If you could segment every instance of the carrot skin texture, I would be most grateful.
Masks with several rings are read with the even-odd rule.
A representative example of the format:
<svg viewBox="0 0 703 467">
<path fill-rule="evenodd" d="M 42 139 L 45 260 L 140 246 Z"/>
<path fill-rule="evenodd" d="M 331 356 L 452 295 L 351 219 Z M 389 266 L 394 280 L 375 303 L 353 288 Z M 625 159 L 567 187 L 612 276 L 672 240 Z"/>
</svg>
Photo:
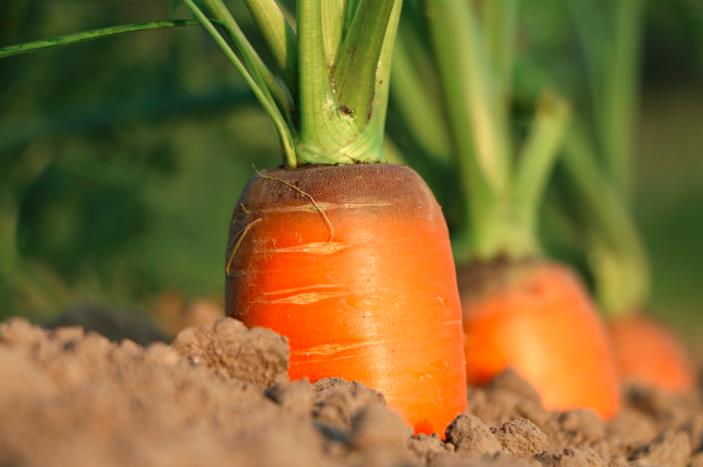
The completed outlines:
<svg viewBox="0 0 703 467">
<path fill-rule="evenodd" d="M 463 293 L 464 327 L 466 338 L 467 378 L 470 384 L 485 384 L 506 368 L 512 368 L 537 390 L 545 407 L 552 410 L 565 410 L 579 408 L 590 408 L 607 420 L 616 414 L 620 406 L 618 386 L 612 353 L 607 341 L 606 332 L 590 299 L 576 276 L 565 267 L 554 263 L 539 262 L 507 267 L 498 273 L 501 277 L 486 286 L 484 293 Z"/>
<path fill-rule="evenodd" d="M 638 314 L 616 318 L 610 322 L 608 328 L 615 357 L 618 374 L 622 383 L 633 383 L 651 386 L 668 392 L 681 394 L 693 391 L 695 384 L 694 367 L 684 347 L 673 334 L 660 324 L 653 320 Z"/>
<path fill-rule="evenodd" d="M 291 346 L 290 379 L 336 377 L 359 381 L 384 393 L 386 400 L 418 432 L 443 434 L 447 425 L 466 408 L 467 400 L 460 304 L 447 228 L 440 209 L 428 187 L 415 172 L 406 167 L 380 164 L 340 166 L 317 166 L 291 170 L 274 170 L 253 178 L 245 189 L 233 217 L 228 258 L 238 242 L 226 283 L 226 312 L 249 326 L 265 326 L 288 337 Z M 244 239 L 239 235 L 251 225 Z"/>
</svg>

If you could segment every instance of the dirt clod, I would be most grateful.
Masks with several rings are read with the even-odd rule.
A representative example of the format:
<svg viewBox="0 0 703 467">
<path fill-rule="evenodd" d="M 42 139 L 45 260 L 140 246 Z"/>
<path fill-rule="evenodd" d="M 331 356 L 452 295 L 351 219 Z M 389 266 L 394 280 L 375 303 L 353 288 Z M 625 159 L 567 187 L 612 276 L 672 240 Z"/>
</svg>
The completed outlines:
<svg viewBox="0 0 703 467">
<path fill-rule="evenodd" d="M 212 327 L 189 328 L 179 333 L 173 346 L 180 355 L 187 357 L 196 365 L 202 364 L 226 377 L 252 383 L 262 388 L 266 388 L 275 382 L 287 380 L 287 376 L 289 349 L 287 339 L 264 328 L 247 329 L 241 322 L 227 318 L 223 318 L 216 321 Z"/>
<path fill-rule="evenodd" d="M 519 458 L 530 458 L 544 451 L 547 447 L 548 443 L 548 439 L 545 433 L 540 430 L 534 423 L 527 419 L 523 418 L 518 418 L 504 424 L 499 428 L 494 428 L 492 431 L 504 449 Z"/>
<path fill-rule="evenodd" d="M 447 441 L 455 446 L 457 452 L 469 452 L 481 455 L 493 455 L 503 450 L 503 448 L 497 437 L 492 433 L 489 427 L 479 418 L 470 414 L 460 414 L 447 429 Z"/>
</svg>

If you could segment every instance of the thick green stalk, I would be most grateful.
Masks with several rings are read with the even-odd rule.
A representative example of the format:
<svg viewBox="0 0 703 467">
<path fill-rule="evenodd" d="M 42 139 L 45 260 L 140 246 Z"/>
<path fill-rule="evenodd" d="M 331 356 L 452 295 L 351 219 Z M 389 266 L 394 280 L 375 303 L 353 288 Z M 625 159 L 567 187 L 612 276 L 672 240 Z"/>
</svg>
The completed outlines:
<svg viewBox="0 0 703 467">
<path fill-rule="evenodd" d="M 350 120 L 339 113 L 332 89 L 324 48 L 323 21 L 321 3 L 317 0 L 301 0 L 297 3 L 298 63 L 298 68 L 300 127 L 300 143 L 297 149 L 298 158 L 304 163 L 318 163 L 333 162 L 326 159 L 336 151 L 342 133 L 349 138 L 352 133 Z"/>
<path fill-rule="evenodd" d="M 506 189 L 509 173 L 509 155 L 505 144 L 507 133 L 504 123 L 500 118 L 490 65 L 480 29 L 471 2 L 436 0 L 425 0 L 426 12 L 449 107 L 450 113 L 460 126 L 454 129 L 455 135 L 460 138 L 470 133 L 471 145 L 479 166 L 480 176 L 494 193 L 501 193 Z"/>
<path fill-rule="evenodd" d="M 278 68 L 284 77 L 288 89 L 292 91 L 296 89 L 297 71 L 297 40 L 295 32 L 287 20 L 276 0 L 244 0 L 247 6 L 264 37 Z"/>
<path fill-rule="evenodd" d="M 494 70 L 494 85 L 499 98 L 500 111 L 505 119 L 508 114 L 511 94 L 513 69 L 517 28 L 517 23 L 519 0 L 488 0 L 483 6 L 483 19 L 485 40 L 491 57 Z"/>
<path fill-rule="evenodd" d="M 391 81 L 390 77 L 396 40 L 403 0 L 390 0 L 394 3 L 387 22 L 387 26 L 383 37 L 381 51 L 378 57 L 378 64 L 374 75 L 376 86 L 369 112 L 369 122 L 365 131 L 374 142 L 373 148 L 378 152 L 378 160 L 383 162 L 383 155 L 382 151 L 389 97 L 389 93 Z"/>
<path fill-rule="evenodd" d="M 313 163 L 332 164 L 383 161 L 383 130 L 387 105 L 391 54 L 402 0 L 360 1 L 356 13 L 344 37 L 337 53 L 337 61 L 330 72 L 325 55 L 325 21 L 320 0 L 301 0 L 298 4 L 299 73 L 301 129 L 300 140 L 297 150 L 298 158 L 301 163 Z"/>
<path fill-rule="evenodd" d="M 70 45 L 122 34 L 132 32 L 181 27 L 197 25 L 199 21 L 193 20 L 170 20 L 128 24 L 98 29 L 65 35 L 14 45 L 0 47 L 0 58 L 24 54 L 37 51 L 48 48 Z"/>
<path fill-rule="evenodd" d="M 508 190 L 510 158 L 508 151 L 508 130 L 499 110 L 496 93 L 492 85 L 492 71 L 478 23 L 471 2 L 425 0 L 424 4 L 444 93 L 444 100 L 455 147 L 460 179 L 467 210 L 467 221 L 463 231 L 456 235 L 456 251 L 459 260 L 491 258 L 505 252 L 513 241 L 513 229 L 509 218 L 511 209 Z"/>
<path fill-rule="evenodd" d="M 328 0 L 321 3 L 321 9 L 323 32 L 323 42 L 326 60 L 329 67 L 334 66 L 338 50 L 343 38 L 346 8 L 344 0 Z"/>
<path fill-rule="evenodd" d="M 393 0 L 360 0 L 356 13 L 338 53 L 337 59 L 332 72 L 334 88 L 339 105 L 347 110 L 360 127 L 364 127 L 371 118 L 377 86 L 376 76 L 381 52 L 392 11 L 397 2 Z"/>
</svg>

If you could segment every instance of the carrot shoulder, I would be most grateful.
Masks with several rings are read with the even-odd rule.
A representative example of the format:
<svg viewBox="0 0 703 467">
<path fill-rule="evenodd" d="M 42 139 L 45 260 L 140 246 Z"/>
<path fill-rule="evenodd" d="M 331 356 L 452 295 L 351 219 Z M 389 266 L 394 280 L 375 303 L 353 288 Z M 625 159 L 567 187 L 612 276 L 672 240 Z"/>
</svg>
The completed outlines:
<svg viewBox="0 0 703 467">
<path fill-rule="evenodd" d="M 398 410 L 417 432 L 443 432 L 448 423 L 466 407 L 461 311 L 447 230 L 441 211 L 429 189 L 414 171 L 406 167 L 378 164 L 323 166 L 265 172 L 250 180 L 233 217 L 228 254 L 229 272 L 226 281 L 227 312 L 250 326 L 266 326 L 290 338 L 291 350 L 290 377 L 316 379 L 333 376 L 360 381 L 384 393 L 389 405 Z"/>
</svg>

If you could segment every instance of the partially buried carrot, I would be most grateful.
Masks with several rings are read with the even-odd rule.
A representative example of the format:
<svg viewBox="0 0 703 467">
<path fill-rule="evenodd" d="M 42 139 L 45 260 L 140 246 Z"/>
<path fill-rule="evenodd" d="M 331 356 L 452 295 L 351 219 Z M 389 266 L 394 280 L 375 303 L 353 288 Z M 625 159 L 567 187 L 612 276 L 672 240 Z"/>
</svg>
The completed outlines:
<svg viewBox="0 0 703 467">
<path fill-rule="evenodd" d="M 602 6 L 608 35 L 595 34 L 587 28 L 576 27 L 583 47 L 595 51 L 587 56 L 586 67 L 596 73 L 587 75 L 593 81 L 592 86 L 583 86 L 577 100 L 589 106 L 582 119 L 573 126 L 566 140 L 560 175 L 565 184 L 559 186 L 559 202 L 565 214 L 562 218 L 571 222 L 577 250 L 581 250 L 594 284 L 595 294 L 601 309 L 608 317 L 608 326 L 619 377 L 622 383 L 640 383 L 671 392 L 686 392 L 694 388 L 694 372 L 684 346 L 671 331 L 644 315 L 641 310 L 646 309 L 650 299 L 651 280 L 650 267 L 645 246 L 632 211 L 630 196 L 633 174 L 632 166 L 633 156 L 632 145 L 639 83 L 638 74 L 644 2 L 640 0 L 613 2 Z M 591 11 L 592 3 L 588 0 L 573 0 L 575 24 L 582 20 L 581 12 Z M 601 93 L 591 93 L 593 87 L 605 85 Z"/>
<path fill-rule="evenodd" d="M 588 407 L 607 419 L 619 410 L 619 395 L 614 365 L 604 328 L 584 287 L 569 269 L 543 256 L 538 239 L 537 230 L 544 189 L 562 145 L 570 120 L 570 105 L 558 95 L 546 88 L 536 100 L 535 114 L 526 132 L 514 133 L 511 118 L 511 82 L 518 3 L 514 1 L 481 2 L 479 12 L 476 2 L 426 0 L 407 4 L 408 22 L 401 25 L 393 79 L 393 102 L 403 124 L 393 135 L 398 148 L 426 169 L 449 217 L 459 279 L 464 321 L 466 370 L 469 382 L 482 385 L 510 367 L 537 389 L 547 409 L 563 410 Z M 422 102 L 422 109 L 412 107 L 412 101 Z M 428 68 L 426 63 L 437 63 L 436 68 Z M 423 56 L 430 50 L 433 56 Z"/>
<path fill-rule="evenodd" d="M 383 133 L 387 102 L 391 54 L 402 0 L 363 0 L 343 3 L 302 0 L 296 3 L 296 26 L 289 26 L 285 15 L 276 2 L 245 1 L 262 32 L 279 72 L 274 74 L 255 53 L 220 0 L 204 0 L 207 14 L 216 17 L 237 47 L 238 56 L 192 0 L 184 0 L 245 76 L 277 127 L 286 158 L 286 168 L 257 172 L 246 186 L 233 214 L 226 257 L 226 311 L 249 326 L 266 326 L 289 338 L 291 350 L 289 374 L 292 379 L 338 377 L 359 381 L 383 393 L 387 401 L 419 433 L 441 433 L 467 405 L 460 306 L 447 228 L 439 205 L 421 178 L 410 168 L 383 164 Z"/>
<path fill-rule="evenodd" d="M 460 306 L 447 228 L 440 208 L 423 180 L 410 168 L 383 164 L 383 137 L 388 97 L 390 63 L 402 0 L 361 0 L 345 2 L 310 0 L 296 1 L 296 25 L 290 25 L 289 16 L 276 1 L 244 0 L 268 47 L 270 62 L 264 62 L 221 0 L 182 0 L 236 68 L 271 119 L 281 141 L 286 169 L 258 172 L 245 189 L 233 216 L 225 266 L 227 312 L 251 326 L 267 326 L 287 336 L 291 347 L 290 378 L 341 377 L 359 381 L 383 392 L 389 405 L 398 410 L 416 432 L 443 434 L 448 425 L 467 405 Z M 194 19 L 125 25 L 0 48 L 0 58 L 132 31 L 194 25 Z"/>
<path fill-rule="evenodd" d="M 695 384 L 694 369 L 685 349 L 674 335 L 660 324 L 650 318 L 635 313 L 636 315 L 614 318 L 609 325 L 609 332 L 616 358 L 617 369 L 621 379 L 626 383 L 635 383 L 659 388 L 673 393 L 685 393 L 693 390 Z"/>
<path fill-rule="evenodd" d="M 467 337 L 465 347 L 468 382 L 475 384 L 487 383 L 497 374 L 511 367 L 535 386 L 545 407 L 558 410 L 579 407 L 589 407 L 607 419 L 615 414 L 619 406 L 617 394 L 613 389 L 615 378 L 605 330 L 597 315 L 594 305 L 580 281 L 569 269 L 556 263 L 528 262 L 521 265 L 498 263 L 459 270 L 459 283 L 463 290 L 464 326 Z"/>
<path fill-rule="evenodd" d="M 463 373 L 461 323 L 448 234 L 441 211 L 428 188 L 415 172 L 406 167 L 387 165 L 353 165 L 269 171 L 256 177 L 248 184 L 233 218 L 229 255 L 233 256 L 226 287 L 228 312 L 248 325 L 268 327 L 290 338 L 291 350 L 290 377 L 316 379 L 332 375 L 360 381 L 383 392 L 388 401 L 410 421 L 417 432 L 440 432 L 466 404 Z"/>
</svg>

